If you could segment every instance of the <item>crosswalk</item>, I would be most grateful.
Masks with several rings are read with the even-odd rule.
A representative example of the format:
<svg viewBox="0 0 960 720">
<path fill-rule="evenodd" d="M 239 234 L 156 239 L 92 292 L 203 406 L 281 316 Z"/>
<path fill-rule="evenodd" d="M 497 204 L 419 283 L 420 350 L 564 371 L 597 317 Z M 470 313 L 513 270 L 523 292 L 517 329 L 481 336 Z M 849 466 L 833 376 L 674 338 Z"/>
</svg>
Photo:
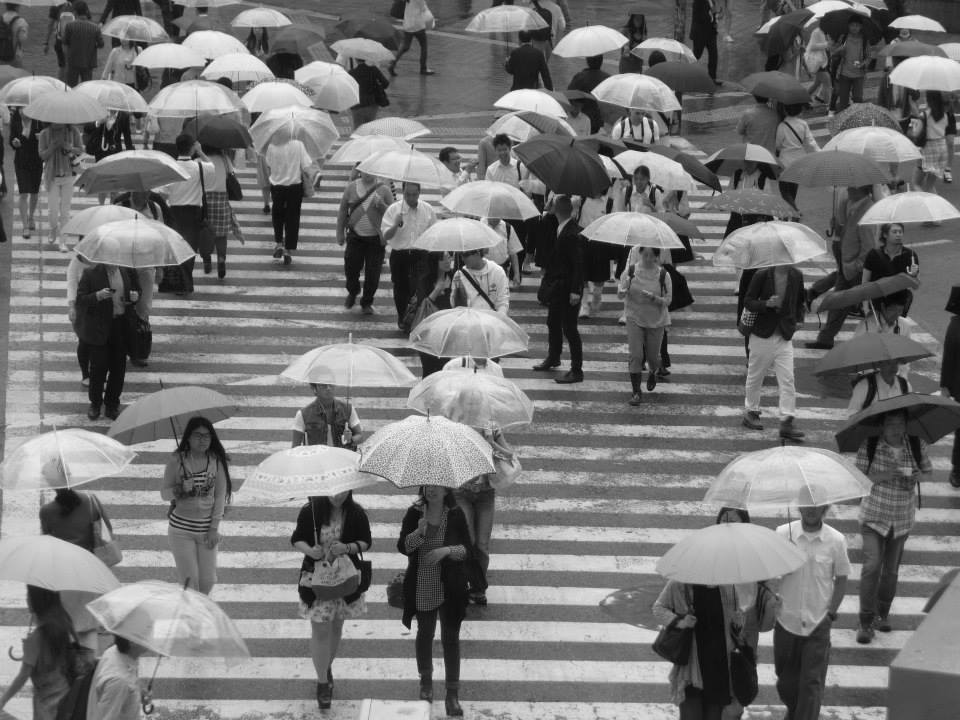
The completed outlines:
<svg viewBox="0 0 960 720">
<path fill-rule="evenodd" d="M 707 260 L 682 267 L 697 303 L 674 317 L 669 339 L 674 373 L 636 408 L 627 406 L 626 333 L 616 323 L 619 306 L 608 284 L 601 315 L 583 322 L 586 382 L 563 388 L 529 367 L 544 354 L 547 327 L 530 278 L 511 298 L 511 316 L 531 334 L 530 357 L 503 359 L 504 372 L 536 401 L 535 423 L 508 436 L 519 449 L 526 472 L 498 501 L 487 608 L 471 608 L 463 628 L 462 698 L 468 716 L 521 720 L 674 718 L 677 710 L 668 702 L 667 665 L 650 650 L 655 631 L 611 622 L 596 607 L 605 594 L 624 586 L 645 587 L 653 600 L 661 585 L 654 562 L 687 531 L 713 522 L 717 509 L 700 501 L 712 478 L 735 454 L 776 444 L 775 421 L 762 434 L 740 429 L 744 372 L 742 339 L 733 329 L 735 276 L 708 263 L 728 218 L 700 211 L 706 194 L 692 197 L 693 219 L 706 233 L 694 246 Z M 418 373 L 419 363 L 397 331 L 386 270 L 371 318 L 343 308 L 342 250 L 333 241 L 336 210 L 348 167 L 326 165 L 322 190 L 304 205 L 301 246 L 289 268 L 272 264 L 272 233 L 250 167 L 238 171 L 246 198 L 234 204 L 248 244 L 230 246 L 225 281 L 197 272 L 196 291 L 189 298 L 158 294 L 153 307 L 154 354 L 147 369 L 128 369 L 124 403 L 166 386 L 199 384 L 226 392 L 240 408 L 236 416 L 217 425 L 239 481 L 268 454 L 287 446 L 293 414 L 311 399 L 304 388 L 274 380 L 290 359 L 317 345 L 353 337 L 392 350 Z M 224 522 L 218 584 L 212 595 L 238 623 L 254 657 L 238 666 L 173 658 L 161 662 L 154 694 L 160 718 L 315 718 L 308 624 L 297 617 L 295 586 L 300 557 L 288 547 L 299 504 L 268 506 L 248 501 L 241 488 Z M 955 531 L 960 515 L 955 493 L 944 481 L 949 450 L 942 443 L 932 449 L 936 481 L 926 488 L 915 532 L 907 544 L 891 632 L 865 648 L 854 642 L 860 550 L 854 505 L 832 509 L 832 523 L 847 534 L 855 567 L 835 632 L 824 718 L 872 720 L 884 717 L 887 666 L 920 621 L 924 599 L 960 550 Z M 51 426 L 89 426 L 64 303 L 66 258 L 39 238 L 23 239 L 17 218 L 13 235 L 6 422 L 7 444 Z M 393 546 L 410 495 L 383 483 L 357 493 L 372 522 L 374 576 L 367 617 L 347 622 L 334 673 L 337 679 L 331 718 L 353 718 L 362 698 L 414 699 L 417 691 L 413 639 L 385 598 L 385 584 L 406 562 Z M 92 485 L 111 512 L 126 555 L 116 574 L 124 582 L 150 578 L 175 581 L 158 482 L 173 439 L 140 444 L 138 461 L 125 475 Z M 368 432 L 407 415 L 403 388 L 358 389 L 352 399 Z M 832 433 L 844 412 L 839 402 L 801 394 L 799 420 L 812 446 L 833 447 Z M 17 647 L 27 628 L 22 586 L 0 583 L 0 645 Z M 781 717 L 772 668 L 771 634 L 761 637 L 760 696 L 749 717 Z M 4 496 L 3 534 L 36 533 L 37 497 Z M 434 154 L 448 144 L 472 156 L 475 135 L 420 138 L 415 145 Z M 817 328 L 813 317 L 798 334 L 797 362 L 810 363 L 820 354 L 801 347 Z M 31 717 L 28 690 L 7 705 L 14 718 Z M 0 686 L 11 680 L 18 667 L 4 655 L 0 660 Z M 934 362 L 917 362 L 914 373 L 934 377 Z M 770 408 L 777 389 L 771 380 L 764 388 L 764 405 Z M 753 520 L 771 527 L 783 518 L 760 515 Z M 84 196 L 74 198 L 74 209 L 97 201 Z M 825 121 L 814 119 L 815 135 L 825 135 Z M 823 273 L 825 266 L 810 265 L 805 274 Z M 426 201 L 437 202 L 437 192 L 425 191 Z"/>
</svg>

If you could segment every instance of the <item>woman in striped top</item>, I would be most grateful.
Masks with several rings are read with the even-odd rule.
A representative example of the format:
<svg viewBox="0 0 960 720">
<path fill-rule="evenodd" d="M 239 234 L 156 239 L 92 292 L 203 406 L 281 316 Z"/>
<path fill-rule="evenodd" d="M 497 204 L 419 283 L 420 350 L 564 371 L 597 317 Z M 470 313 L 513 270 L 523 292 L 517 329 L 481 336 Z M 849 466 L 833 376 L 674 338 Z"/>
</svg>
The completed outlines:
<svg viewBox="0 0 960 720">
<path fill-rule="evenodd" d="M 219 526 L 232 492 L 226 453 L 210 421 L 199 415 L 189 420 L 177 450 L 166 465 L 161 492 L 162 499 L 170 501 L 168 537 L 180 581 L 208 595 L 216 581 L 217 547 L 220 541 Z"/>
</svg>

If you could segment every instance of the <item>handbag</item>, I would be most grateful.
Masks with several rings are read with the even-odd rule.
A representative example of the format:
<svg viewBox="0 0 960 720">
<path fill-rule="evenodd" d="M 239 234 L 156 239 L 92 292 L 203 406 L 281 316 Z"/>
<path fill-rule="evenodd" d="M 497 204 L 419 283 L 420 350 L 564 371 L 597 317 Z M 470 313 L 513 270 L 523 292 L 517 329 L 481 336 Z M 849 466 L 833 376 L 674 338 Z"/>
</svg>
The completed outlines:
<svg viewBox="0 0 960 720">
<path fill-rule="evenodd" d="M 363 559 L 363 554 L 361 550 L 359 553 L 358 569 L 359 573 L 359 583 L 357 592 L 362 593 L 366 592 L 370 587 L 372 580 L 372 562 Z"/>
<path fill-rule="evenodd" d="M 95 494 L 88 493 L 91 504 L 98 512 L 100 519 L 93 523 L 94 547 L 94 553 L 108 568 L 119 564 L 123 559 L 122 551 L 113 533 L 112 524 Z"/>
<path fill-rule="evenodd" d="M 661 628 L 652 646 L 655 653 L 664 659 L 676 665 L 682 666 L 688 664 L 692 647 L 693 633 L 693 628 L 677 628 L 678 618 L 674 618 L 668 625 Z"/>
<path fill-rule="evenodd" d="M 214 252 L 215 246 L 215 235 L 213 230 L 208 221 L 208 207 L 206 196 L 204 174 L 201 162 L 197 160 L 201 189 L 201 217 L 195 235 L 197 246 L 196 250 L 202 257 L 207 258 Z"/>
<path fill-rule="evenodd" d="M 406 0 L 393 0 L 389 13 L 392 18 L 399 20 L 403 20 L 405 12 Z"/>
<path fill-rule="evenodd" d="M 738 633 L 734 633 L 731 628 L 734 641 L 734 646 L 729 655 L 729 667 L 732 691 L 739 703 L 745 707 L 750 705 L 757 697 L 759 689 L 756 656 L 754 649 L 744 642 Z"/>
<path fill-rule="evenodd" d="M 315 195 L 320 178 L 320 171 L 312 164 L 305 169 L 301 170 L 301 177 L 302 193 L 304 198 L 309 198 Z"/>
<path fill-rule="evenodd" d="M 389 581 L 386 587 L 386 593 L 388 605 L 398 609 L 404 609 L 405 605 L 405 595 L 404 591 L 405 575 L 405 571 L 400 571 L 393 579 Z"/>
<path fill-rule="evenodd" d="M 310 582 L 312 590 L 317 600 L 326 600 L 342 598 L 357 593 L 360 583 L 360 572 L 347 555 L 342 554 L 331 561 L 324 559 L 315 562 Z"/>
<path fill-rule="evenodd" d="M 243 192 L 239 181 L 236 176 L 235 172 L 231 171 L 226 174 L 226 192 L 229 201 L 239 201 L 243 199 Z"/>
<path fill-rule="evenodd" d="M 927 139 L 926 116 L 924 112 L 919 116 L 911 116 L 906 122 L 906 126 L 904 130 L 905 134 L 915 146 L 920 147 L 925 146 Z"/>
<path fill-rule="evenodd" d="M 376 104 L 381 107 L 386 107 L 390 105 L 390 102 L 385 91 L 386 89 L 382 82 L 378 78 L 374 80 L 374 87 L 373 94 Z"/>
<path fill-rule="evenodd" d="M 424 319 L 429 316 L 438 311 L 436 304 L 428 296 L 419 302 L 415 296 L 409 302 L 401 323 L 403 331 L 409 333 Z"/>
<path fill-rule="evenodd" d="M 134 359 L 145 360 L 149 357 L 152 347 L 152 331 L 149 321 L 142 319 L 130 306 L 127 313 L 127 347 L 129 356 Z"/>
<path fill-rule="evenodd" d="M 488 476 L 488 480 L 494 489 L 501 490 L 513 484 L 516 480 L 522 471 L 522 467 L 518 458 L 514 455 L 505 456 L 507 455 L 494 454 L 494 461 L 495 472 Z"/>
<path fill-rule="evenodd" d="M 688 307 L 694 303 L 694 299 L 690 291 L 687 279 L 671 264 L 667 264 L 662 267 L 670 275 L 671 281 L 671 301 L 668 307 L 668 311 L 676 311 Z"/>
<path fill-rule="evenodd" d="M 737 326 L 738 330 L 743 337 L 749 337 L 752 333 L 753 327 L 759 314 L 744 308 L 741 313 Z"/>
</svg>

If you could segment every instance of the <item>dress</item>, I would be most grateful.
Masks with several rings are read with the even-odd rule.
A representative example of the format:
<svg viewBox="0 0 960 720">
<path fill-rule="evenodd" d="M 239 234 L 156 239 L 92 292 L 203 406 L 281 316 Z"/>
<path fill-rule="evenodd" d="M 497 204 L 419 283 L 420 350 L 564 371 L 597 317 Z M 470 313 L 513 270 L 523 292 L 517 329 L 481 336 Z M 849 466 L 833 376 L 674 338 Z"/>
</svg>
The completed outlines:
<svg viewBox="0 0 960 720">
<path fill-rule="evenodd" d="M 38 129 L 36 123 L 30 123 L 30 130 L 24 135 L 24 122 L 20 112 L 15 112 L 11 114 L 10 127 L 10 141 L 16 138 L 20 140 L 21 146 L 15 149 L 14 158 L 14 166 L 18 192 L 22 194 L 35 194 L 39 192 L 42 176 L 43 164 L 39 155 Z"/>
<path fill-rule="evenodd" d="M 367 613 L 365 594 L 361 594 L 359 598 L 349 604 L 342 598 L 326 600 L 315 599 L 309 608 L 301 599 L 298 612 L 301 617 L 316 623 L 329 622 L 338 619 L 352 619 L 360 617 Z M 342 514 L 332 524 L 321 526 L 319 533 L 319 545 L 325 549 L 340 539 L 342 530 Z M 311 579 L 310 573 L 302 570 L 300 584 L 309 588 Z"/>
<path fill-rule="evenodd" d="M 33 668 L 30 678 L 34 688 L 33 697 L 33 720 L 55 720 L 58 703 L 69 690 L 69 684 L 63 672 L 62 666 L 44 645 L 40 636 L 40 631 L 37 627 L 23 640 L 23 662 Z"/>
</svg>

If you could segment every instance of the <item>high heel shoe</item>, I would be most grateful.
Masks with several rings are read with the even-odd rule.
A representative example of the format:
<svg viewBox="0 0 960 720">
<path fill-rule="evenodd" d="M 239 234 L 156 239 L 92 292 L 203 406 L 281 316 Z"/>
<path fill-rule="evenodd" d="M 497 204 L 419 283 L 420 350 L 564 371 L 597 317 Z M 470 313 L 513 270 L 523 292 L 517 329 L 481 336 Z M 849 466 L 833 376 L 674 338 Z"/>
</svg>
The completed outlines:
<svg viewBox="0 0 960 720">
<path fill-rule="evenodd" d="M 316 696 L 319 708 L 322 710 L 329 709 L 332 704 L 332 687 L 330 683 L 323 683 L 317 682 Z"/>
</svg>

